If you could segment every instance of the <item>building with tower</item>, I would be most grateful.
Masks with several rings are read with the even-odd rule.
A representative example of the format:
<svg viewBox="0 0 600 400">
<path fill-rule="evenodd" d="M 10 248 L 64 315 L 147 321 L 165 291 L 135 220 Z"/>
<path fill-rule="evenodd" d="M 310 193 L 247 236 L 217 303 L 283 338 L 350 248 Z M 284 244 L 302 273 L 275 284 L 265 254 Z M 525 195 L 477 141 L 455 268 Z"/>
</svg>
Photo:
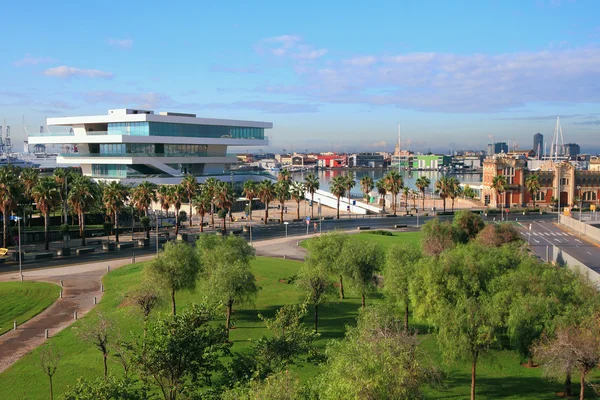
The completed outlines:
<svg viewBox="0 0 600 400">
<path fill-rule="evenodd" d="M 533 137 L 533 148 L 532 148 L 538 158 L 542 158 L 544 152 L 544 148 L 543 135 L 540 133 L 536 133 Z"/>
</svg>

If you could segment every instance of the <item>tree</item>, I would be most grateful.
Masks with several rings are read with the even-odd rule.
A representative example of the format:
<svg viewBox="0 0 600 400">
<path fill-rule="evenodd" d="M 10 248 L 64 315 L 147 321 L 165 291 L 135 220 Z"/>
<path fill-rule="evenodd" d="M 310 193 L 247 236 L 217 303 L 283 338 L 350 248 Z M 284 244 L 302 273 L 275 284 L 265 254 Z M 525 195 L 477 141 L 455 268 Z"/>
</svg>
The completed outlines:
<svg viewBox="0 0 600 400">
<path fill-rule="evenodd" d="M 372 291 L 376 285 L 375 273 L 380 271 L 384 263 L 383 251 L 377 243 L 371 242 L 365 242 L 355 237 L 349 237 L 345 242 L 340 255 L 340 263 L 344 264 L 347 271 L 347 275 L 352 285 L 360 292 L 362 301 L 361 302 L 363 310 L 365 307 L 365 301 L 366 295 Z"/>
<path fill-rule="evenodd" d="M 283 181 L 287 183 L 290 183 L 291 179 L 291 172 L 286 168 L 282 168 L 279 173 L 277 179 L 278 182 Z"/>
<path fill-rule="evenodd" d="M 244 182 L 243 189 L 243 193 L 248 202 L 249 209 L 248 214 L 250 221 L 252 221 L 252 202 L 255 197 L 257 197 L 258 191 L 257 183 L 251 180 L 248 180 Z"/>
<path fill-rule="evenodd" d="M 152 203 L 158 201 L 156 193 L 156 185 L 147 181 L 143 181 L 131 190 L 131 201 L 133 205 L 139 212 L 143 212 L 146 217 L 149 217 L 149 208 L 151 207 Z M 146 231 L 146 236 L 149 240 L 150 234 L 149 228 Z"/>
<path fill-rule="evenodd" d="M 76 176 L 73 180 L 68 197 L 68 202 L 78 216 L 81 241 L 82 246 L 86 246 L 85 223 L 85 213 L 91 208 L 95 201 L 99 200 L 99 192 L 97 184 L 88 177 L 86 176 Z"/>
<path fill-rule="evenodd" d="M 39 177 L 39 170 L 29 167 L 27 167 L 22 169 L 19 177 L 24 187 L 24 193 L 27 197 L 31 196 L 31 192 L 33 187 L 37 184 Z"/>
<path fill-rule="evenodd" d="M 184 242 L 167 242 L 163 248 L 162 252 L 151 262 L 147 266 L 147 272 L 154 283 L 165 288 L 170 294 L 172 305 L 172 314 L 176 316 L 176 303 L 175 296 L 176 292 L 183 290 L 193 290 L 196 286 L 196 282 L 202 266 L 201 261 L 197 256 L 193 248 L 188 244 Z"/>
<path fill-rule="evenodd" d="M 330 277 L 330 270 L 320 261 L 318 257 L 311 257 L 310 253 L 306 260 L 301 266 L 296 283 L 301 289 L 307 293 L 307 301 L 314 307 L 314 331 L 318 332 L 318 313 L 319 305 L 326 300 L 327 295 L 330 293 L 333 286 Z"/>
<path fill-rule="evenodd" d="M 61 221 L 64 225 L 68 222 L 65 220 L 67 213 L 67 198 L 68 188 L 69 170 L 65 168 L 56 168 L 54 171 L 53 177 L 57 187 L 60 200 L 61 206 L 62 204 Z"/>
<path fill-rule="evenodd" d="M 383 272 L 384 282 L 383 288 L 386 299 L 390 301 L 393 305 L 404 310 L 404 330 L 408 331 L 409 325 L 408 321 L 409 317 L 410 296 L 409 289 L 410 282 L 415 273 L 416 266 L 423 257 L 422 252 L 418 246 L 414 244 L 408 244 L 392 245 L 387 251 L 385 267 Z"/>
<path fill-rule="evenodd" d="M 337 197 L 337 219 L 341 218 L 340 217 L 340 198 L 345 195 L 346 191 L 346 180 L 345 176 L 339 175 L 334 177 L 331 183 L 330 189 L 332 194 Z"/>
<path fill-rule="evenodd" d="M 220 209 L 225 210 L 225 214 L 222 215 L 223 227 L 223 232 L 226 232 L 226 221 L 227 211 L 230 210 L 235 200 L 234 198 L 233 189 L 231 185 L 225 182 L 220 182 L 215 188 L 215 203 Z"/>
<path fill-rule="evenodd" d="M 50 211 L 59 204 L 59 191 L 53 178 L 48 176 L 46 176 L 41 178 L 38 182 L 32 189 L 32 195 L 36 203 L 36 207 L 44 214 L 45 246 L 45 250 L 49 249 L 50 236 L 49 232 L 50 222 Z M 2 192 L 1 183 L 0 184 L 0 194 Z M 0 182 L 2 182 L 2 178 L 0 175 Z M 5 218 L 7 215 L 5 212 L 4 214 Z M 6 223 L 6 218 L 5 219 L 5 225 Z"/>
<path fill-rule="evenodd" d="M 340 258 L 342 250 L 349 235 L 333 231 L 335 232 L 326 233 L 320 236 L 313 238 L 307 242 L 307 250 L 306 263 L 310 265 L 317 266 L 324 269 L 330 274 L 334 274 L 339 277 L 339 293 L 340 299 L 345 299 L 344 292 L 343 278 L 347 273 L 347 265 L 342 262 Z"/>
<path fill-rule="evenodd" d="M 181 394 L 187 394 L 201 383 L 210 384 L 212 374 L 223 369 L 220 358 L 229 354 L 230 345 L 226 340 L 224 329 L 212 323 L 214 319 L 214 312 L 205 306 L 194 304 L 177 315 L 169 316 L 161 316 L 156 320 L 149 324 L 146 337 L 138 337 L 135 342 L 131 345 L 134 362 L 141 376 L 148 377 L 160 390 L 165 400 L 176 400 Z M 191 381 L 196 385 L 186 385 Z"/>
<path fill-rule="evenodd" d="M 63 395 L 63 400 L 148 400 L 148 397 L 145 388 L 138 388 L 136 381 L 128 377 L 122 378 L 117 378 L 110 376 L 106 379 L 99 378 L 90 382 L 80 377 L 74 387 L 69 387 Z"/>
<path fill-rule="evenodd" d="M 475 238 L 480 231 L 486 226 L 479 214 L 476 214 L 468 210 L 463 210 L 456 213 L 453 219 L 453 225 L 455 229 L 455 232 L 458 236 L 458 241 L 465 243 Z"/>
<path fill-rule="evenodd" d="M 206 277 L 206 290 L 212 299 L 220 300 L 226 307 L 226 321 L 225 326 L 227 339 L 229 336 L 230 322 L 234 304 L 248 304 L 253 302 L 259 289 L 255 277 L 251 271 L 250 261 L 255 258 L 255 250 L 241 237 L 231 235 L 223 237 L 200 236 L 196 244 L 200 258 L 206 267 L 205 273 Z"/>
<path fill-rule="evenodd" d="M 425 207 L 425 193 L 427 188 L 429 188 L 431 182 L 430 181 L 427 177 L 423 176 L 420 177 L 416 179 L 415 185 L 421 193 L 422 197 L 422 208 L 424 211 Z"/>
<path fill-rule="evenodd" d="M 436 181 L 435 186 L 435 192 L 442 198 L 443 204 L 443 211 L 445 214 L 446 210 L 446 201 L 447 197 L 450 197 L 451 187 L 451 183 L 448 177 L 441 177 Z"/>
<path fill-rule="evenodd" d="M 47 376 L 48 376 L 49 380 L 50 400 L 53 400 L 53 377 L 56 372 L 58 368 L 61 357 L 62 356 L 58 349 L 51 344 L 46 344 L 40 352 L 40 367 Z"/>
<path fill-rule="evenodd" d="M 259 399 L 280 400 L 303 400 L 306 398 L 302 394 L 302 387 L 297 379 L 288 369 L 271 375 L 263 380 L 253 380 L 249 382 L 247 386 L 236 387 L 222 393 L 220 399 L 223 400 L 255 400 Z"/>
<path fill-rule="evenodd" d="M 364 195 L 365 201 L 369 202 L 370 197 L 370 193 L 374 188 L 374 183 L 373 179 L 369 176 L 367 175 L 362 178 L 361 178 L 360 182 L 361 190 Z"/>
<path fill-rule="evenodd" d="M 473 199 L 477 197 L 475 190 L 468 185 L 465 185 L 463 192 L 463 194 L 466 198 Z"/>
<path fill-rule="evenodd" d="M 129 292 L 126 296 L 129 300 L 139 311 L 142 314 L 144 322 L 144 336 L 146 333 L 148 319 L 152 311 L 162 303 L 162 297 L 160 291 L 157 287 L 154 282 L 145 279 L 141 284 Z"/>
<path fill-rule="evenodd" d="M 355 187 L 356 183 L 356 179 L 355 174 L 351 171 L 350 171 L 346 174 L 345 178 L 347 191 L 348 201 L 350 205 L 351 192 L 351 189 Z"/>
<path fill-rule="evenodd" d="M 292 183 L 289 190 L 290 190 L 290 195 L 292 199 L 296 201 L 297 207 L 297 219 L 300 219 L 300 203 L 305 197 L 305 188 L 303 183 L 301 182 L 292 182 Z"/>
<path fill-rule="evenodd" d="M 496 194 L 496 198 L 497 198 L 496 204 L 498 204 L 498 198 L 501 193 L 505 193 L 508 185 L 506 177 L 503 175 L 498 175 L 493 177 L 491 186 L 492 190 L 494 190 Z M 501 204 L 501 208 L 503 208 L 505 204 Z"/>
<path fill-rule="evenodd" d="M 445 360 L 468 359 L 471 363 L 471 400 L 475 398 L 476 371 L 478 359 L 497 343 L 503 324 L 502 317 L 503 311 L 494 298 L 501 277 L 519 265 L 521 254 L 508 247 L 498 248 L 485 247 L 474 243 L 470 243 L 442 253 L 438 258 L 425 258 L 419 265 L 415 279 L 411 283 L 411 297 L 416 316 L 434 326 L 437 331 L 437 340 Z"/>
<path fill-rule="evenodd" d="M 274 193 L 274 185 L 270 180 L 266 179 L 259 184 L 259 196 L 260 200 L 264 203 L 265 207 L 265 215 L 264 220 L 265 226 L 268 222 L 268 218 L 269 206 L 270 202 L 274 199 L 275 194 Z"/>
<path fill-rule="evenodd" d="M 215 202 L 216 200 L 215 195 L 216 189 L 219 183 L 220 182 L 216 179 L 211 177 L 211 178 L 206 179 L 204 186 L 208 196 L 211 200 L 211 226 L 215 227 L 214 226 Z"/>
<path fill-rule="evenodd" d="M 107 379 L 108 375 L 108 369 L 107 360 L 109 352 L 109 343 L 112 337 L 115 333 L 115 329 L 113 323 L 102 314 L 98 313 L 97 319 L 92 324 L 86 321 L 78 332 L 79 337 L 83 340 L 88 342 L 95 346 L 102 354 L 103 358 L 103 363 L 104 379 Z"/>
<path fill-rule="evenodd" d="M 180 184 L 182 188 L 186 198 L 189 204 L 189 226 L 192 227 L 192 200 L 197 194 L 200 189 L 200 185 L 196 177 L 190 174 L 186 174 L 182 180 Z"/>
<path fill-rule="evenodd" d="M 408 186 L 404 186 L 406 187 L 403 187 L 403 191 L 405 203 L 405 213 L 408 214 L 409 201 L 411 192 L 411 190 Z"/>
<path fill-rule="evenodd" d="M 530 193 L 533 203 L 533 207 L 535 210 L 536 206 L 536 199 L 537 195 L 540 191 L 540 184 L 538 175 L 534 174 L 529 176 L 528 176 L 525 181 L 525 186 Z"/>
<path fill-rule="evenodd" d="M 498 247 L 508 243 L 518 242 L 522 240 L 519 233 L 514 226 L 508 223 L 502 223 L 500 224 L 488 224 L 477 234 L 476 241 L 480 244 L 485 246 Z"/>
<path fill-rule="evenodd" d="M 406 399 L 415 400 L 423 398 L 422 387 L 428 383 L 436 383 L 439 379 L 439 374 L 432 364 L 427 355 L 421 348 L 416 334 L 410 334 L 403 330 L 401 324 L 388 309 L 378 306 L 373 306 L 359 314 L 358 326 L 349 328 L 344 339 L 340 341 L 331 341 L 326 350 L 328 361 L 316 383 L 316 391 L 322 400 L 355 399 Z"/>
<path fill-rule="evenodd" d="M 600 362 L 600 316 L 596 314 L 585 319 L 577 324 L 561 327 L 557 329 L 554 337 L 544 336 L 533 348 L 534 355 L 542 364 L 545 372 L 548 376 L 560 378 L 575 372 L 579 372 L 580 378 L 580 400 L 585 399 L 585 392 L 586 378 L 590 371 L 597 367 Z"/>
<path fill-rule="evenodd" d="M 397 214 L 397 198 L 404 185 L 402 177 L 398 171 L 390 171 L 383 179 L 385 183 L 387 192 L 392 193 L 392 199 L 393 215 L 396 216 Z"/>
<path fill-rule="evenodd" d="M 428 256 L 438 257 L 443 252 L 454 247 L 456 241 L 456 231 L 452 224 L 448 221 L 442 222 L 437 218 L 433 218 L 423 225 L 421 230 L 422 234 L 421 242 L 423 251 Z"/>
<path fill-rule="evenodd" d="M 179 231 L 179 216 L 181 207 L 186 195 L 186 191 L 185 187 L 180 184 L 173 186 L 171 192 L 171 197 L 172 203 L 175 209 L 175 235 L 177 235 Z"/>
<path fill-rule="evenodd" d="M 311 198 L 311 218 L 314 218 L 314 196 L 315 192 L 319 189 L 320 184 L 318 179 L 313 173 L 309 173 L 305 178 L 305 185 L 306 191 L 310 192 Z"/>
<path fill-rule="evenodd" d="M 196 210 L 197 215 L 199 215 L 201 219 L 200 224 L 200 232 L 203 232 L 205 214 L 210 210 L 211 204 L 211 199 L 207 190 L 201 190 L 199 194 L 193 199 L 193 204 Z"/>
<path fill-rule="evenodd" d="M 0 167 L 0 210 L 3 216 L 3 246 L 6 247 L 10 243 L 9 234 L 10 216 L 13 210 L 16 208 L 24 190 L 22 183 L 18 178 L 18 170 L 14 167 L 9 165 Z"/>
<path fill-rule="evenodd" d="M 386 183 L 384 179 L 381 179 L 377 181 L 375 185 L 377 189 L 378 194 L 380 197 L 380 199 L 383 199 L 383 207 L 382 212 L 385 213 L 385 205 L 386 199 L 385 199 L 387 192 L 387 187 Z"/>
<path fill-rule="evenodd" d="M 287 180 L 279 180 L 274 186 L 274 190 L 275 198 L 279 201 L 280 205 L 280 223 L 283 224 L 283 218 L 285 205 L 285 201 L 290 198 L 289 181 Z"/>
<path fill-rule="evenodd" d="M 455 198 L 459 197 L 462 193 L 462 189 L 460 185 L 460 181 L 455 177 L 448 178 L 449 191 L 448 195 L 451 199 L 452 201 L 451 206 L 452 208 L 452 212 L 454 212 L 454 206 Z"/>
<path fill-rule="evenodd" d="M 102 200 L 107 213 L 113 221 L 115 229 L 116 242 L 119 242 L 118 214 L 124 206 L 126 200 L 127 200 L 129 192 L 128 188 L 119 182 L 116 181 L 112 181 L 105 186 L 104 185 Z"/>
</svg>

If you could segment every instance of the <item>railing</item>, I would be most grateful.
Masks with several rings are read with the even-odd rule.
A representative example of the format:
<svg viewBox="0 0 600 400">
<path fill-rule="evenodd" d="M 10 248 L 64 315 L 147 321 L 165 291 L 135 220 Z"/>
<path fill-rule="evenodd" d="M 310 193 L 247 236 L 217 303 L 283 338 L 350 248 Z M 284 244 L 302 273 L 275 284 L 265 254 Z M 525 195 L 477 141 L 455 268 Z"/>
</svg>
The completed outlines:
<svg viewBox="0 0 600 400">
<path fill-rule="evenodd" d="M 90 136 L 109 135 L 139 136 L 158 136 L 156 135 L 137 135 L 130 132 L 122 131 L 114 130 L 116 131 L 86 131 L 86 135 Z M 74 132 L 46 132 L 42 133 L 32 133 L 28 135 L 31 137 L 42 137 L 65 136 L 74 136 Z M 192 136 L 192 138 L 220 139 L 250 140 L 264 140 L 268 141 L 270 137 L 266 136 L 262 138 L 256 138 L 252 137 L 248 138 L 234 137 L 220 137 L 198 136 Z M 190 137 L 188 136 L 172 136 L 162 135 L 159 137 Z"/>
<path fill-rule="evenodd" d="M 32 137 L 47 137 L 66 136 L 74 136 L 74 132 L 45 132 L 41 133 L 31 133 L 27 136 Z"/>
<path fill-rule="evenodd" d="M 155 158 L 164 157 L 227 157 L 234 158 L 238 156 L 236 154 L 228 153 L 225 154 L 221 153 L 199 153 L 195 154 L 187 153 L 60 153 L 59 156 L 68 158 L 77 157 L 106 158 L 104 157 L 125 157 L 129 158 L 134 157 L 157 157 Z"/>
<path fill-rule="evenodd" d="M 94 174 L 90 175 L 95 178 L 110 178 L 115 179 L 132 178 L 136 179 L 141 178 L 145 179 L 160 178 L 174 178 L 175 176 L 167 174 L 138 174 L 128 173 L 126 177 L 124 176 L 118 176 L 115 174 Z M 254 176 L 263 176 L 266 178 L 272 178 L 272 175 L 270 173 L 262 171 L 234 171 L 236 170 L 222 173 L 192 174 L 192 176 L 201 177 L 233 176 L 245 175 Z"/>
</svg>

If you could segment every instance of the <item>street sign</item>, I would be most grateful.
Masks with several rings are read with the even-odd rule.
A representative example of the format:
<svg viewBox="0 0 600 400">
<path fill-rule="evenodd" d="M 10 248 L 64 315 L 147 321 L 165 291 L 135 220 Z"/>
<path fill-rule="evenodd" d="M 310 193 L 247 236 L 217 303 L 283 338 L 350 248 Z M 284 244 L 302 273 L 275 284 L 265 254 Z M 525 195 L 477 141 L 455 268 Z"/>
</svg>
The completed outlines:
<svg viewBox="0 0 600 400">
<path fill-rule="evenodd" d="M 288 225 L 290 223 L 286 221 L 285 223 L 284 221 L 284 225 Z"/>
<path fill-rule="evenodd" d="M 306 219 L 306 224 L 309 225 L 310 224 L 310 220 L 311 220 L 310 216 L 307 216 Z"/>
</svg>

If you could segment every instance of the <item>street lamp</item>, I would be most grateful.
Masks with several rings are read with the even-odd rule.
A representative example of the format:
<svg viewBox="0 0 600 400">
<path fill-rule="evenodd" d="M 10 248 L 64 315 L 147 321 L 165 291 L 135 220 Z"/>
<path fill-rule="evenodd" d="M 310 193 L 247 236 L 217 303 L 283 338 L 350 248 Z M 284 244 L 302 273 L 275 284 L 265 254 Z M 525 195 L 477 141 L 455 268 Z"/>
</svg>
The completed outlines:
<svg viewBox="0 0 600 400">
<path fill-rule="evenodd" d="M 250 245 L 252 245 L 252 225 L 250 221 L 251 216 L 249 213 L 249 217 L 247 221 L 248 222 L 249 234 Z M 248 203 L 249 209 L 250 211 L 251 199 Z"/>
<path fill-rule="evenodd" d="M 577 188 L 579 192 L 579 221 L 581 221 L 582 217 L 582 197 L 581 186 L 577 186 Z"/>
<path fill-rule="evenodd" d="M 288 228 L 289 222 L 287 221 L 284 222 L 285 228 L 285 236 L 287 239 L 288 235 Z"/>
<path fill-rule="evenodd" d="M 321 200 L 322 199 L 318 198 L 318 209 L 319 227 L 319 233 L 322 234 L 322 225 L 321 208 Z"/>
<path fill-rule="evenodd" d="M 17 221 L 18 229 L 18 249 L 19 255 L 18 253 L 19 268 L 20 280 L 23 281 L 24 279 L 22 271 L 22 260 L 21 243 L 21 239 L 20 222 L 21 218 L 17 216 L 12 217 Z"/>
<path fill-rule="evenodd" d="M 155 217 L 156 231 L 156 253 L 158 257 L 159 247 L 159 229 L 158 214 L 157 210 L 154 210 Z"/>
</svg>

